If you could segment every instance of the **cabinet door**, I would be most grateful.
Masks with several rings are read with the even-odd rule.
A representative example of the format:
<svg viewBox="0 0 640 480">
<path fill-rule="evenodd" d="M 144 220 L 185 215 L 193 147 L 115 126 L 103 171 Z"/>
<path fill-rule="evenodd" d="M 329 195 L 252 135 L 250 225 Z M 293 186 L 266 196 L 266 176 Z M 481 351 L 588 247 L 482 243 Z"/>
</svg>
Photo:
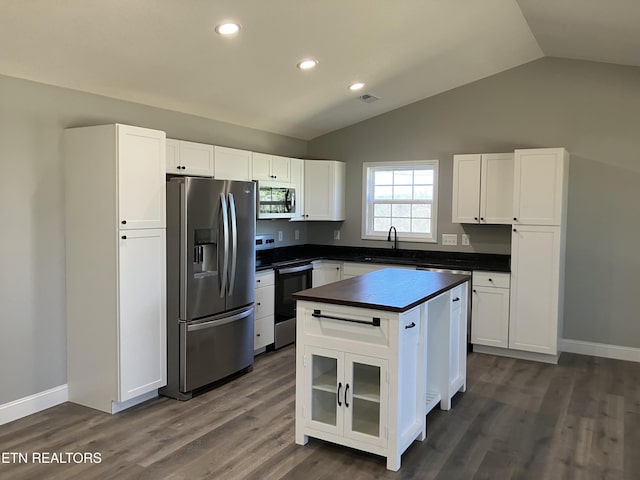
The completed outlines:
<svg viewBox="0 0 640 480">
<path fill-rule="evenodd" d="M 305 391 L 304 420 L 305 426 L 342 436 L 343 432 L 343 414 L 345 390 L 346 386 L 344 380 L 344 353 L 311 346 L 306 346 L 304 363 Z"/>
<path fill-rule="evenodd" d="M 509 318 L 509 289 L 479 286 L 473 286 L 472 303 L 471 340 L 474 345 L 475 344 L 506 348 L 508 347 Z"/>
<path fill-rule="evenodd" d="M 561 231 L 560 227 L 533 226 L 517 226 L 512 234 L 510 319 L 509 340 L 509 348 L 556 355 L 557 351 L 558 323 L 559 319 L 560 259 Z"/>
<path fill-rule="evenodd" d="M 119 305 L 118 338 L 119 342 L 118 357 L 119 388 L 118 401 L 124 401 L 159 388 L 166 385 L 166 318 L 165 229 L 145 229 L 121 232 L 119 243 Z"/>
<path fill-rule="evenodd" d="M 252 155 L 250 151 L 236 149 L 216 146 L 215 149 L 215 178 L 223 180 L 251 181 L 251 175 Z"/>
<path fill-rule="evenodd" d="M 271 170 L 272 155 L 263 153 L 253 152 L 252 155 L 252 179 L 260 181 L 273 181 Z"/>
<path fill-rule="evenodd" d="M 512 224 L 513 212 L 514 155 L 510 153 L 507 154 L 483 154 L 482 157 L 480 193 L 480 222 L 490 224 Z"/>
<path fill-rule="evenodd" d="M 345 383 L 343 400 L 345 417 L 344 436 L 375 445 L 382 446 L 387 446 L 387 437 L 386 433 L 388 408 L 387 360 L 347 353 L 344 358 L 345 366 Z"/>
<path fill-rule="evenodd" d="M 271 175 L 273 179 L 278 182 L 283 182 L 288 183 L 291 179 L 291 158 L 273 155 L 271 159 Z"/>
<path fill-rule="evenodd" d="M 210 177 L 214 177 L 214 151 L 213 146 L 205 144 L 183 141 L 179 141 L 180 151 L 179 161 L 181 169 L 180 173 L 184 175 L 189 175 Z"/>
<path fill-rule="evenodd" d="M 314 266 L 312 274 L 312 287 L 316 287 L 341 280 L 341 263 L 325 262 L 316 262 Z"/>
<path fill-rule="evenodd" d="M 274 316 L 275 292 L 275 287 L 272 285 L 255 289 L 255 318 L 259 318 L 270 315 Z"/>
<path fill-rule="evenodd" d="M 254 334 L 254 350 L 260 349 L 274 343 L 274 316 L 271 315 L 260 318 L 255 317 Z"/>
<path fill-rule="evenodd" d="M 562 219 L 568 164 L 568 153 L 562 148 L 554 148 L 550 149 L 515 150 L 514 179 L 514 223 L 530 225 L 560 225 Z"/>
<path fill-rule="evenodd" d="M 119 225 L 120 229 L 164 228 L 166 223 L 165 214 L 165 162 L 166 140 L 164 132 L 137 127 L 118 125 L 117 130 L 118 154 L 118 201 Z"/>
<path fill-rule="evenodd" d="M 290 181 L 291 185 L 295 190 L 295 216 L 291 218 L 291 221 L 298 221 L 305 220 L 304 195 L 304 160 L 292 158 L 290 161 L 290 175 L 291 179 Z"/>
<path fill-rule="evenodd" d="M 344 199 L 345 195 L 345 167 L 343 162 L 316 160 L 306 160 L 305 165 L 305 220 L 314 220 L 337 221 L 345 219 Z"/>
<path fill-rule="evenodd" d="M 452 209 L 452 223 L 479 223 L 481 166 L 481 154 L 470 154 L 468 155 L 454 155 L 453 186 Z"/>
<path fill-rule="evenodd" d="M 166 139 L 166 173 L 175 174 L 182 174 L 181 167 L 179 161 L 179 140 L 171 139 Z"/>
</svg>

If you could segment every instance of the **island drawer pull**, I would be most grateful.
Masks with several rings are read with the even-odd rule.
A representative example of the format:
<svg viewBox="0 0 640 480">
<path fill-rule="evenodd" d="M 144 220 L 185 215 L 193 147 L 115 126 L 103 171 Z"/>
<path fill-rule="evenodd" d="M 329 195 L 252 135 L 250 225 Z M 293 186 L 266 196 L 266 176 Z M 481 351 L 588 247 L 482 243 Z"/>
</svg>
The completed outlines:
<svg viewBox="0 0 640 480">
<path fill-rule="evenodd" d="M 451 301 L 454 302 L 460 301 L 460 298 L 459 297 L 456 297 Z"/>
<path fill-rule="evenodd" d="M 407 329 L 414 328 L 416 326 L 415 322 L 411 322 L 409 325 L 405 325 L 405 327 L 403 328 Z"/>
<path fill-rule="evenodd" d="M 337 320 L 350 322 L 368 325 L 379 327 L 381 323 L 379 317 L 373 317 L 371 322 L 360 320 L 344 318 L 334 316 L 324 315 L 321 314 L 321 310 L 315 309 L 312 314 L 312 317 L 319 318 L 323 318 Z"/>
</svg>

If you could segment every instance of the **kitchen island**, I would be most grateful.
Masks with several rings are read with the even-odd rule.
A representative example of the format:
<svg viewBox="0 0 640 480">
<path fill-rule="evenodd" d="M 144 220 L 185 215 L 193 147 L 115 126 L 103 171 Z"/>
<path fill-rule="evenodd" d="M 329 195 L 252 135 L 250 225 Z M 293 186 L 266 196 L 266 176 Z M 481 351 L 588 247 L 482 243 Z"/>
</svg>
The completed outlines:
<svg viewBox="0 0 640 480">
<path fill-rule="evenodd" d="M 387 469 L 397 471 L 400 467 L 402 454 L 414 440 L 426 439 L 426 414 L 439 403 L 442 409 L 449 410 L 454 393 L 466 389 L 466 324 L 468 304 L 468 276 L 433 272 L 390 268 L 302 291 L 292 295 L 297 300 L 296 401 L 296 444 L 305 445 L 310 436 L 387 457 Z"/>
</svg>

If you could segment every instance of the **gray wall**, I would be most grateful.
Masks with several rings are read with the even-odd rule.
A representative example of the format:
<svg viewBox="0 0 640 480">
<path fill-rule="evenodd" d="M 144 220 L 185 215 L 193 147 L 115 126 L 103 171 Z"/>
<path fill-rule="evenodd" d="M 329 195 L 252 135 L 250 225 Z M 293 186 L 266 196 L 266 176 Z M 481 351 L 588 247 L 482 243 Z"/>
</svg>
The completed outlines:
<svg viewBox="0 0 640 480">
<path fill-rule="evenodd" d="M 0 76 L 0 164 L 4 173 L 0 178 L 0 223 L 2 227 L 0 248 L 0 405 L 66 383 L 65 273 L 62 160 L 61 133 L 65 127 L 103 124 L 118 122 L 163 130 L 169 137 L 304 158 L 308 142 L 178 113 L 7 77 Z"/>
<path fill-rule="evenodd" d="M 387 242 L 360 241 L 362 162 L 425 159 L 440 159 L 439 221 L 438 234 L 469 232 L 472 244 L 467 250 L 502 253 L 510 252 L 509 227 L 463 226 L 451 224 L 452 155 L 456 153 L 504 152 L 519 148 L 565 146 L 571 154 L 566 269 L 564 338 L 640 348 L 639 296 L 640 260 L 637 244 L 640 230 L 640 68 L 549 58 L 544 58 L 326 135 L 310 142 L 309 153 L 312 157 L 341 159 L 347 162 L 347 218 L 342 228 L 342 240 L 334 242 L 327 231 L 317 232 L 314 225 L 309 226 L 308 237 L 321 236 L 326 243 L 383 245 Z M 425 244 L 419 248 L 445 250 L 441 245 Z M 406 248 L 414 248 L 415 244 L 401 244 Z"/>
</svg>

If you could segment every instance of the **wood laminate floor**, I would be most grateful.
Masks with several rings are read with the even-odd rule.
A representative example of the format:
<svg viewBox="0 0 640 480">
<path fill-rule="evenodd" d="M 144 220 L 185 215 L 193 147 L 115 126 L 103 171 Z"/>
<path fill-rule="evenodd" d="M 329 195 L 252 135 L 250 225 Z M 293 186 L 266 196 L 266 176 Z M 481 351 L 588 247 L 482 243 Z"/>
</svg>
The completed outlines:
<svg viewBox="0 0 640 480">
<path fill-rule="evenodd" d="M 427 440 L 415 443 L 403 454 L 400 472 L 386 471 L 384 458 L 312 439 L 307 446 L 294 445 L 295 346 L 258 356 L 253 371 L 185 403 L 160 397 L 113 416 L 74 404 L 66 403 L 0 427 L 0 451 L 6 460 L 7 452 L 27 453 L 40 452 L 100 452 L 101 462 L 76 464 L 0 463 L 0 479 L 169 479 L 333 479 L 591 479 L 640 479 L 640 364 L 563 353 L 558 366 L 479 354 L 468 355 L 468 392 L 456 395 L 451 412 L 436 410 L 428 415 Z"/>
</svg>

